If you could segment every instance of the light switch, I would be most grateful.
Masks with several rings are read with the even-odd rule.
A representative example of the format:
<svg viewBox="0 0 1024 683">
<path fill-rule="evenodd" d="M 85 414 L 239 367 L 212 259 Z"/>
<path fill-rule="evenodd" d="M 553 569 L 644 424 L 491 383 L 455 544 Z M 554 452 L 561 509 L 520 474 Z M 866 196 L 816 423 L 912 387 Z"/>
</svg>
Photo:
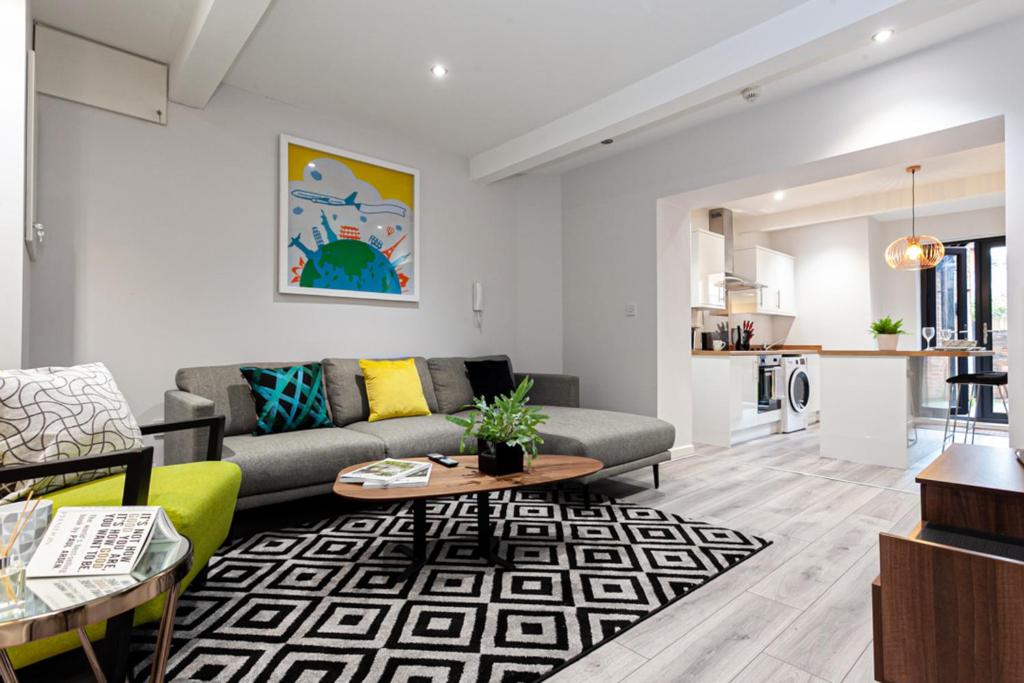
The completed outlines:
<svg viewBox="0 0 1024 683">
<path fill-rule="evenodd" d="M 625 315 L 628 317 L 633 317 L 637 316 L 637 303 L 627 303 L 625 306 Z"/>
</svg>

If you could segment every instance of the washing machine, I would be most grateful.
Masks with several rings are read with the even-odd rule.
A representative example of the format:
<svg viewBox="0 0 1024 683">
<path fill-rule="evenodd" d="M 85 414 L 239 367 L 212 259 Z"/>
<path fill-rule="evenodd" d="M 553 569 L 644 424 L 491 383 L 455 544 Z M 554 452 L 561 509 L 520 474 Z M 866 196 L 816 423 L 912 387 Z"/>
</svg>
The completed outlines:
<svg viewBox="0 0 1024 683">
<path fill-rule="evenodd" d="M 806 429 L 807 425 L 807 411 L 811 389 L 806 357 L 801 355 L 784 356 L 782 360 L 784 381 L 785 395 L 782 402 L 781 427 L 782 433 L 789 433 Z"/>
</svg>

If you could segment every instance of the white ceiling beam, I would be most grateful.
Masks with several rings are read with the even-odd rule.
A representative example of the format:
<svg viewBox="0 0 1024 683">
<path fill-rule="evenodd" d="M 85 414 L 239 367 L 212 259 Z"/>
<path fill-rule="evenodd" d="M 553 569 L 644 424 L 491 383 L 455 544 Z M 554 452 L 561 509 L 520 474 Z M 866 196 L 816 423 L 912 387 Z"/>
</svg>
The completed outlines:
<svg viewBox="0 0 1024 683">
<path fill-rule="evenodd" d="M 170 67 L 169 82 L 169 96 L 172 101 L 200 109 L 205 107 L 232 65 L 272 0 L 201 0 L 187 32 Z"/>
<path fill-rule="evenodd" d="M 977 0 L 811 0 L 712 46 L 582 108 L 471 158 L 470 175 L 476 181 L 493 182 L 559 159 L 601 142 L 736 95 L 744 88 L 772 80 L 863 46 L 881 28 L 894 27 L 899 31 L 973 3 Z"/>
<path fill-rule="evenodd" d="M 885 215 L 911 208 L 911 195 L 908 187 L 894 190 L 871 193 L 824 202 L 820 204 L 767 214 L 735 214 L 734 223 L 737 232 L 773 231 L 860 217 Z M 918 185 L 916 189 L 916 205 L 920 215 L 924 215 L 929 206 L 955 206 L 968 200 L 986 197 L 1001 197 L 1005 191 L 1005 172 L 1000 171 Z"/>
</svg>

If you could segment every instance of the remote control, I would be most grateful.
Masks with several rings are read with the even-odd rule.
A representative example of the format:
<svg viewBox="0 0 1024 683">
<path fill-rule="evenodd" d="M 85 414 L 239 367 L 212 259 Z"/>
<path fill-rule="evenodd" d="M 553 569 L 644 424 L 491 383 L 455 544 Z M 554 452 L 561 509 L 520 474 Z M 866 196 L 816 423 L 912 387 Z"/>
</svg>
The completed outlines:
<svg viewBox="0 0 1024 683">
<path fill-rule="evenodd" d="M 432 461 L 442 465 L 442 466 L 450 468 L 458 466 L 458 461 L 444 455 L 435 453 L 433 454 L 428 454 L 427 457 Z"/>
</svg>

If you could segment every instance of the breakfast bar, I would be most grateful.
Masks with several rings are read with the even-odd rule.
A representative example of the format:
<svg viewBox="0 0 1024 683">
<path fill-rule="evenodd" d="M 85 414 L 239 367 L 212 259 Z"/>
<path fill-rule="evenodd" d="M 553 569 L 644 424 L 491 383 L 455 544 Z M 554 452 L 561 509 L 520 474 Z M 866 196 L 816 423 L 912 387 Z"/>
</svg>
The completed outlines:
<svg viewBox="0 0 1024 683">
<path fill-rule="evenodd" d="M 821 456 L 862 463 L 900 468 L 908 467 L 908 427 L 914 418 L 910 397 L 910 378 L 919 374 L 916 370 L 926 358 L 978 357 L 991 356 L 994 352 L 956 349 L 933 349 L 924 351 L 821 350 L 820 355 L 820 430 Z"/>
</svg>

